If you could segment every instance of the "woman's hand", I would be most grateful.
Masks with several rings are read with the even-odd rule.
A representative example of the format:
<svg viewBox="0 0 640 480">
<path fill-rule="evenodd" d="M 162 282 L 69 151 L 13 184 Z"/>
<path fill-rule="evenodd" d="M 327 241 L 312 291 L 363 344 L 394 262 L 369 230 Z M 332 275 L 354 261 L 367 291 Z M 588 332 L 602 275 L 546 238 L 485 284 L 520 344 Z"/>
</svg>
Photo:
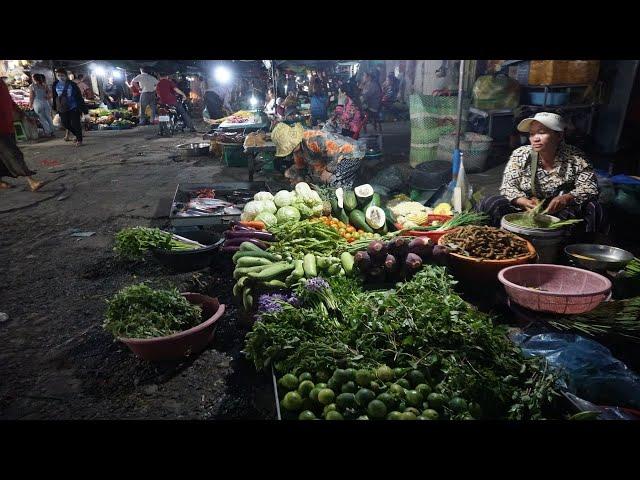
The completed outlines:
<svg viewBox="0 0 640 480">
<path fill-rule="evenodd" d="M 522 197 L 518 198 L 514 201 L 515 205 L 520 207 L 523 208 L 528 211 L 533 209 L 539 204 L 539 200 L 537 198 L 533 197 L 530 199 L 525 197 Z"/>
<path fill-rule="evenodd" d="M 573 195 L 569 194 L 565 194 L 553 198 L 549 204 L 547 211 L 550 215 L 566 208 L 574 199 Z"/>
</svg>

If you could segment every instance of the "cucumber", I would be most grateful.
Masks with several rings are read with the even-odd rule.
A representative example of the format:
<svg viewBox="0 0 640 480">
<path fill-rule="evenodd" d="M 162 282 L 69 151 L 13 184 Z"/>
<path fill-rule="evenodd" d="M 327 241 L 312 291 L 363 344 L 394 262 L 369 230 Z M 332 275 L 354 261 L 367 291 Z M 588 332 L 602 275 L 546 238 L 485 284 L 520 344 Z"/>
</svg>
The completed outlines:
<svg viewBox="0 0 640 480">
<path fill-rule="evenodd" d="M 317 275 L 316 256 L 310 253 L 304 256 L 303 261 L 303 267 L 306 279 L 318 276 Z"/>
<path fill-rule="evenodd" d="M 238 280 L 237 285 L 239 285 L 240 288 L 243 288 L 247 286 L 249 280 L 247 276 L 243 276 Z"/>
<path fill-rule="evenodd" d="M 274 262 L 282 260 L 282 256 L 278 255 L 262 250 L 258 252 L 254 251 L 239 251 L 234 254 L 232 258 L 234 263 L 238 261 L 239 258 L 247 257 L 248 256 L 258 258 L 265 258 Z"/>
<path fill-rule="evenodd" d="M 352 190 L 346 190 L 344 193 L 344 209 L 348 212 L 350 212 L 355 209 L 358 207 L 357 198 L 355 194 Z"/>
<path fill-rule="evenodd" d="M 368 233 L 373 233 L 373 229 L 367 224 L 365 216 L 363 212 L 359 210 L 353 210 L 349 215 L 349 220 L 352 226 L 358 229 L 360 229 Z"/>
<path fill-rule="evenodd" d="M 304 275 L 303 260 L 295 260 L 294 263 L 294 270 L 291 275 L 297 277 L 295 278 L 300 279 L 304 277 Z"/>
<path fill-rule="evenodd" d="M 332 196 L 329 200 L 331 204 L 332 216 L 337 217 L 339 211 L 337 199 L 335 196 Z"/>
<path fill-rule="evenodd" d="M 261 283 L 266 287 L 271 288 L 273 288 L 282 289 L 287 287 L 286 283 L 283 282 L 279 280 L 274 280 L 276 279 Z"/>
<path fill-rule="evenodd" d="M 344 270 L 346 274 L 350 274 L 353 270 L 354 262 L 354 258 L 352 254 L 348 252 L 343 252 L 345 253 L 342 253 L 340 258 L 342 267 Z"/>
<path fill-rule="evenodd" d="M 337 217 L 340 221 L 346 224 L 349 224 L 349 217 L 345 211 L 344 209 L 340 209 Z"/>
<path fill-rule="evenodd" d="M 277 279 L 278 277 L 282 277 L 287 273 L 294 269 L 294 265 L 291 263 L 287 264 L 281 265 L 274 265 L 257 272 L 249 272 L 247 275 L 249 278 L 260 281 L 267 281 Z"/>
<path fill-rule="evenodd" d="M 249 251 L 262 252 L 263 250 L 256 245 L 250 242 L 242 242 L 240 246 L 240 251 Z"/>
<path fill-rule="evenodd" d="M 264 265 L 270 265 L 274 263 L 270 260 L 265 258 L 249 256 L 247 257 L 243 257 L 239 258 L 236 265 L 239 267 L 250 267 Z"/>
<path fill-rule="evenodd" d="M 240 267 L 235 269 L 233 274 L 233 278 L 237 280 L 251 272 L 258 272 L 266 268 L 277 265 L 283 265 L 287 262 L 280 262 L 276 264 L 261 265 L 252 267 Z"/>
<path fill-rule="evenodd" d="M 317 269 L 322 270 L 326 270 L 330 265 L 329 259 L 326 257 L 316 257 L 316 263 Z"/>
<path fill-rule="evenodd" d="M 233 290 L 233 295 L 235 298 L 239 298 L 241 296 L 243 289 L 240 285 L 240 282 L 238 282 L 234 285 Z M 247 277 L 242 277 L 242 279 L 245 279 Z"/>
<path fill-rule="evenodd" d="M 243 299 L 243 306 L 245 310 L 247 312 L 252 310 L 253 306 L 252 288 L 246 287 L 243 291 L 242 297 Z"/>
</svg>

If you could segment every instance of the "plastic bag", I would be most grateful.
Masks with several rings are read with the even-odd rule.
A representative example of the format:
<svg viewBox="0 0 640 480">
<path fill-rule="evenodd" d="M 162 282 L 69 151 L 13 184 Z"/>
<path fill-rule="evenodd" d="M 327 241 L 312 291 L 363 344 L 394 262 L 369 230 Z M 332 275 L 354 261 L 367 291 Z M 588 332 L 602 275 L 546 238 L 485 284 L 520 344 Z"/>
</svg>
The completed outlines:
<svg viewBox="0 0 640 480">
<path fill-rule="evenodd" d="M 511 109 L 515 108 L 519 105 L 520 97 L 520 86 L 517 81 L 503 74 L 497 75 L 487 75 L 478 77 L 473 87 L 473 106 L 480 109 Z"/>
<path fill-rule="evenodd" d="M 56 114 L 53 118 L 53 125 L 57 127 L 62 127 L 62 124 L 61 119 L 59 114 Z"/>
<path fill-rule="evenodd" d="M 518 333 L 511 336 L 512 340 L 521 347 L 525 356 L 544 356 L 552 368 L 557 369 L 561 376 L 560 387 L 575 395 L 598 405 L 604 405 L 640 409 L 640 376 L 628 369 L 625 364 L 613 357 L 609 349 L 594 341 L 575 334 L 559 333 L 545 333 L 534 335 Z"/>
</svg>

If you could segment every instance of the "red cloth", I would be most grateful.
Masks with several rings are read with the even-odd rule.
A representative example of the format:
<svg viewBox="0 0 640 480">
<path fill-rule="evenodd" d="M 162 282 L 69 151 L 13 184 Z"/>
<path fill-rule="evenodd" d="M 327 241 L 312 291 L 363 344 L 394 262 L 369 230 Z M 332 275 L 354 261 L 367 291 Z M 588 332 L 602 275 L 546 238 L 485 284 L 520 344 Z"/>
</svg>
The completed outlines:
<svg viewBox="0 0 640 480">
<path fill-rule="evenodd" d="M 159 103 L 170 105 L 177 105 L 177 97 L 174 89 L 176 86 L 174 82 L 168 79 L 161 79 L 158 83 L 156 87 L 156 91 L 158 95 L 159 99 Z"/>
<path fill-rule="evenodd" d="M 0 134 L 7 135 L 14 133 L 14 111 L 18 109 L 11 97 L 7 85 L 0 79 Z"/>
</svg>

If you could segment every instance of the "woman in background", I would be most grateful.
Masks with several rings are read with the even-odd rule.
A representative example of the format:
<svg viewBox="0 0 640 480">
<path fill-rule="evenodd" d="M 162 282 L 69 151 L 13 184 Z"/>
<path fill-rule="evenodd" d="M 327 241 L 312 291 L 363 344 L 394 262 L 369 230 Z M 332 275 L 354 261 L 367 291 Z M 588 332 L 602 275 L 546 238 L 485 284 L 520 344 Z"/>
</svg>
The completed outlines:
<svg viewBox="0 0 640 480">
<path fill-rule="evenodd" d="M 36 73 L 32 76 L 34 81 L 29 88 L 30 92 L 30 108 L 34 110 L 38 116 L 43 127 L 45 135 L 52 137 L 54 137 L 55 126 L 53 125 L 51 104 L 52 96 L 51 90 L 46 84 L 45 75 Z"/>
</svg>

